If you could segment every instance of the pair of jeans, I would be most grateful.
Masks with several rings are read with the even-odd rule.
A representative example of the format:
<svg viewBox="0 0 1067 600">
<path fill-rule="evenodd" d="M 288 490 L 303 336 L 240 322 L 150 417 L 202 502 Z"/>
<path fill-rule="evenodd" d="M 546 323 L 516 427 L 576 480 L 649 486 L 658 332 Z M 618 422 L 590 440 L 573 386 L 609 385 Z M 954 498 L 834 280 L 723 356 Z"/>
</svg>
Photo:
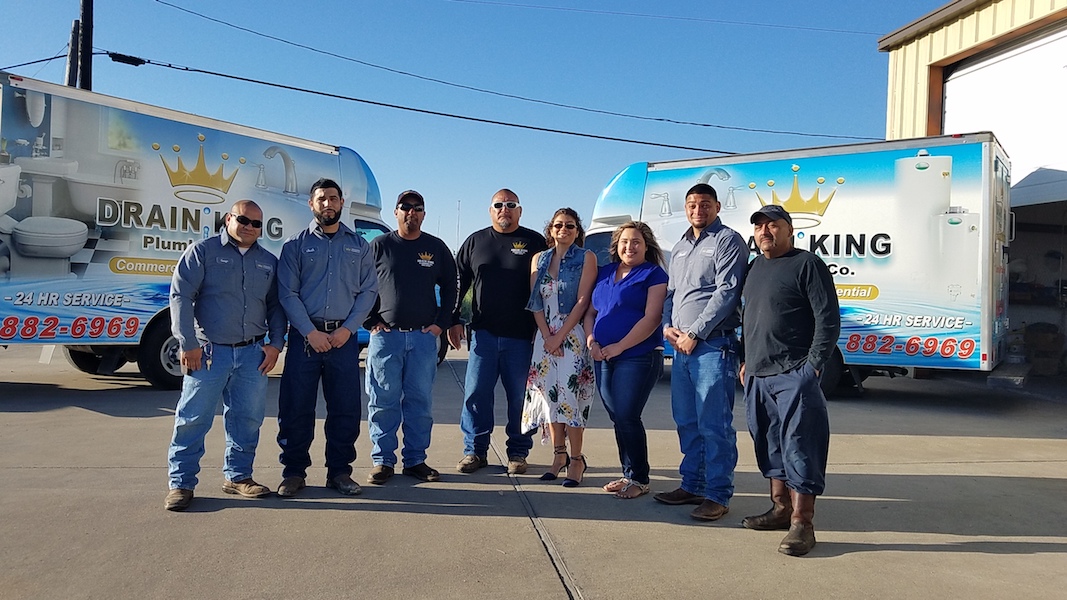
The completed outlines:
<svg viewBox="0 0 1067 600">
<path fill-rule="evenodd" d="M 533 445 L 532 432 L 525 434 L 521 431 L 521 418 L 527 380 L 533 353 L 533 340 L 497 336 L 485 330 L 474 330 L 471 335 L 465 383 L 465 398 L 461 416 L 461 427 L 464 437 L 464 454 L 474 454 L 483 457 L 487 455 L 494 422 L 495 387 L 498 378 L 504 389 L 507 402 L 506 446 L 508 457 L 526 457 Z"/>
<path fill-rule="evenodd" d="M 394 330 L 371 333 L 368 347 L 366 381 L 368 397 L 368 430 L 372 445 L 371 457 L 373 464 L 394 467 L 397 461 L 395 452 L 398 446 L 397 431 L 403 426 L 404 447 L 402 453 L 404 467 L 410 467 L 426 462 L 426 451 L 430 443 L 433 422 L 432 411 L 432 390 L 437 370 L 436 335 L 419 331 L 403 332 Z"/>
<path fill-rule="evenodd" d="M 728 506 L 734 490 L 734 472 L 737 461 L 736 432 L 733 426 L 733 409 L 737 378 L 738 342 L 732 335 L 698 341 L 691 354 L 675 353 L 671 376 L 671 405 L 683 456 L 679 469 L 682 480 L 681 487 L 689 493 L 704 497 L 723 506 Z"/>
<path fill-rule="evenodd" d="M 824 491 L 830 432 L 826 400 L 820 386 L 820 380 L 810 363 L 806 362 L 799 367 L 785 373 L 761 377 L 753 376 L 746 377 L 745 394 L 748 425 L 754 444 L 757 463 L 764 477 L 786 481 L 788 487 L 802 494 L 821 495 Z"/>
<path fill-rule="evenodd" d="M 183 378 L 181 395 L 175 411 L 175 426 L 168 454 L 169 474 L 169 487 L 192 490 L 198 484 L 199 462 L 205 451 L 204 440 L 212 425 L 220 400 L 223 405 L 223 420 L 226 442 L 223 474 L 228 481 L 240 481 L 252 476 L 255 453 L 265 412 L 267 379 L 258 369 L 264 358 L 262 342 L 241 347 L 206 344 L 201 369 L 187 373 Z M 211 366 L 207 369 L 207 361 L 210 356 Z"/>
<path fill-rule="evenodd" d="M 657 349 L 637 356 L 619 358 L 595 363 L 596 382 L 605 408 L 613 424 L 623 476 L 642 484 L 648 485 L 650 468 L 648 460 L 647 435 L 642 420 L 642 414 L 652 389 L 662 374 L 663 366 L 663 352 Z"/>
<path fill-rule="evenodd" d="M 361 414 L 361 379 L 359 371 L 359 359 L 360 347 L 354 333 L 345 345 L 320 354 L 305 344 L 305 339 L 295 327 L 290 327 L 288 337 L 289 350 L 287 351 L 280 389 L 278 418 L 279 430 L 277 440 L 281 450 L 280 461 L 283 466 L 283 477 L 306 477 L 306 470 L 312 463 L 309 452 L 314 436 L 316 408 L 320 380 L 326 405 L 325 436 L 326 440 L 325 457 L 328 480 L 340 475 L 350 475 L 356 455 L 355 443 L 359 433 Z"/>
</svg>

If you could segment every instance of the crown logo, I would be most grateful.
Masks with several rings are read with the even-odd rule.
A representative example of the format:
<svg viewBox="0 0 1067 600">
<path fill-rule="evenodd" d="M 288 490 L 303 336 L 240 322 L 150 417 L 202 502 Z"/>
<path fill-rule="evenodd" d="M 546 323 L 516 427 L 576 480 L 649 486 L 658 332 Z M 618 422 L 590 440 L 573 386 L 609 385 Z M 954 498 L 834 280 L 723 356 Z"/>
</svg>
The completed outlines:
<svg viewBox="0 0 1067 600">
<path fill-rule="evenodd" d="M 432 261 L 433 259 L 433 254 L 428 252 L 422 252 L 418 254 L 419 258 L 423 261 Z"/>
<path fill-rule="evenodd" d="M 757 190 L 756 195 L 762 206 L 771 205 L 778 205 L 789 212 L 797 229 L 802 229 L 819 225 L 824 214 L 837 191 L 836 186 L 824 199 L 820 199 L 822 188 L 817 187 L 812 195 L 806 199 L 800 192 L 799 179 L 800 166 L 794 164 L 791 168 L 794 174 L 792 188 L 788 196 L 782 199 L 774 188 L 776 181 L 770 179 L 766 184 L 771 190 L 771 198 L 768 202 Z M 818 177 L 814 180 L 820 186 L 826 182 L 825 177 Z M 838 177 L 835 182 L 839 185 L 843 185 L 846 180 L 842 177 Z M 748 187 L 754 190 L 756 186 L 755 182 L 749 183 Z"/>
<path fill-rule="evenodd" d="M 197 161 L 191 170 L 187 167 L 180 156 L 177 157 L 177 166 L 172 168 L 165 158 L 160 155 L 175 195 L 180 199 L 199 204 L 218 204 L 223 202 L 235 178 L 239 168 L 234 169 L 228 177 L 224 173 L 224 165 L 220 163 L 217 170 L 213 173 L 208 170 L 205 159 L 203 143 L 207 137 L 199 133 L 197 137 L 200 144 Z M 176 154 L 181 151 L 181 147 L 176 144 L 171 147 Z M 161 148 L 159 143 L 153 143 L 152 148 L 157 151 Z M 224 162 L 229 159 L 229 155 L 225 152 L 221 156 Z M 246 160 L 242 157 L 238 161 L 243 165 Z"/>
<path fill-rule="evenodd" d="M 517 250 L 521 250 L 526 248 L 527 244 L 526 242 L 519 241 L 513 243 L 513 248 Z"/>
</svg>

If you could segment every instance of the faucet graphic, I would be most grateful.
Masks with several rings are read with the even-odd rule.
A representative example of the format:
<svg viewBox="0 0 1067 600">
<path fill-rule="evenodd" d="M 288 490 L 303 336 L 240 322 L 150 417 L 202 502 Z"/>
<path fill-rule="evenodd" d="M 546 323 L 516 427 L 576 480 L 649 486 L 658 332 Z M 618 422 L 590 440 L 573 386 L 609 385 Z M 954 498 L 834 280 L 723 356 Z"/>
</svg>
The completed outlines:
<svg viewBox="0 0 1067 600">
<path fill-rule="evenodd" d="M 700 178 L 698 182 L 701 183 L 709 183 L 712 177 L 718 177 L 721 181 L 726 181 L 730 179 L 729 173 L 723 169 L 718 167 L 712 167 L 705 172 Z"/>
<path fill-rule="evenodd" d="M 285 174 L 284 194 L 297 195 L 297 179 L 295 163 L 284 149 L 276 145 L 272 145 L 264 152 L 263 156 L 268 159 L 272 159 L 276 154 L 280 154 L 284 164 Z"/>
</svg>

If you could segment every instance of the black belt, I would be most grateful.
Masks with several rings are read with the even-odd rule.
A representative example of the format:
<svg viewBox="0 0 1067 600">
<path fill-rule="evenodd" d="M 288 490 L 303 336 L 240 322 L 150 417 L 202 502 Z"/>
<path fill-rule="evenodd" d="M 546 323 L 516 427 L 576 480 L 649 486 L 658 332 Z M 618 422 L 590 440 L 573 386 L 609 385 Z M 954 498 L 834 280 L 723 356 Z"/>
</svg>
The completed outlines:
<svg viewBox="0 0 1067 600">
<path fill-rule="evenodd" d="M 344 321 L 342 320 L 329 320 L 311 319 L 316 328 L 320 331 L 329 333 L 338 329 L 343 325 Z"/>
<path fill-rule="evenodd" d="M 719 337 L 731 337 L 735 335 L 735 329 L 717 329 L 710 332 L 708 336 L 703 339 L 707 340 Z"/>
<path fill-rule="evenodd" d="M 253 338 L 236 343 L 232 344 L 218 344 L 221 345 L 235 347 L 243 347 L 251 345 L 256 344 L 263 341 L 267 335 L 262 334 Z"/>
<path fill-rule="evenodd" d="M 421 332 L 424 328 L 429 326 L 423 326 L 407 328 L 398 326 L 390 326 L 389 329 L 404 333 L 416 332 L 417 331 Z"/>
</svg>

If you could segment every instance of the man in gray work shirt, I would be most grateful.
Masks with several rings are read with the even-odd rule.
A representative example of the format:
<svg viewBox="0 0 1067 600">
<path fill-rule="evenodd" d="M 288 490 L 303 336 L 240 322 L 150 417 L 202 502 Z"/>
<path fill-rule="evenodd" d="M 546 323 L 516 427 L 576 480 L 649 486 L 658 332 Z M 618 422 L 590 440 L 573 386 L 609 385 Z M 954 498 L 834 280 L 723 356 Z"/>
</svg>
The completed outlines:
<svg viewBox="0 0 1067 600">
<path fill-rule="evenodd" d="M 740 293 L 748 257 L 747 245 L 738 233 L 722 224 L 718 216 L 720 205 L 715 191 L 709 184 L 699 183 L 687 191 L 684 210 L 691 226 L 673 248 L 669 268 L 669 279 L 663 319 L 664 337 L 675 349 L 671 374 L 671 403 L 683 457 L 679 468 L 682 479 L 680 487 L 673 491 L 655 494 L 655 500 L 670 505 L 699 504 L 690 514 L 694 519 L 714 521 L 726 514 L 734 490 L 733 477 L 737 459 L 736 432 L 732 424 L 738 347 L 735 330 L 740 324 Z"/>
<path fill-rule="evenodd" d="M 278 277 L 280 301 L 290 322 L 289 341 L 279 396 L 279 442 L 284 478 L 277 492 L 284 497 L 294 496 L 305 486 L 306 470 L 312 464 L 309 451 L 314 435 L 316 407 L 320 380 L 327 409 L 325 428 L 326 486 L 346 495 L 361 494 L 361 488 L 351 477 L 361 416 L 361 380 L 359 372 L 359 346 L 354 336 L 374 305 L 377 291 L 377 276 L 369 245 L 361 236 L 340 222 L 344 202 L 338 183 L 324 177 L 313 184 L 308 204 L 315 217 L 308 227 L 287 240 L 282 248 Z"/>
<path fill-rule="evenodd" d="M 175 411 L 175 424 L 168 456 L 170 482 L 164 508 L 179 512 L 191 504 L 207 433 L 213 422 L 220 398 L 223 402 L 226 439 L 223 492 L 249 497 L 263 497 L 271 491 L 252 479 L 253 463 L 266 403 L 267 373 L 274 367 L 284 343 L 285 318 L 278 301 L 276 276 L 277 258 L 256 242 L 261 233 L 263 213 L 250 199 L 236 202 L 224 217 L 225 229 L 220 234 L 193 244 L 181 256 L 171 282 L 170 307 L 173 333 L 181 345 L 180 359 L 185 371 L 181 396 Z"/>
</svg>

